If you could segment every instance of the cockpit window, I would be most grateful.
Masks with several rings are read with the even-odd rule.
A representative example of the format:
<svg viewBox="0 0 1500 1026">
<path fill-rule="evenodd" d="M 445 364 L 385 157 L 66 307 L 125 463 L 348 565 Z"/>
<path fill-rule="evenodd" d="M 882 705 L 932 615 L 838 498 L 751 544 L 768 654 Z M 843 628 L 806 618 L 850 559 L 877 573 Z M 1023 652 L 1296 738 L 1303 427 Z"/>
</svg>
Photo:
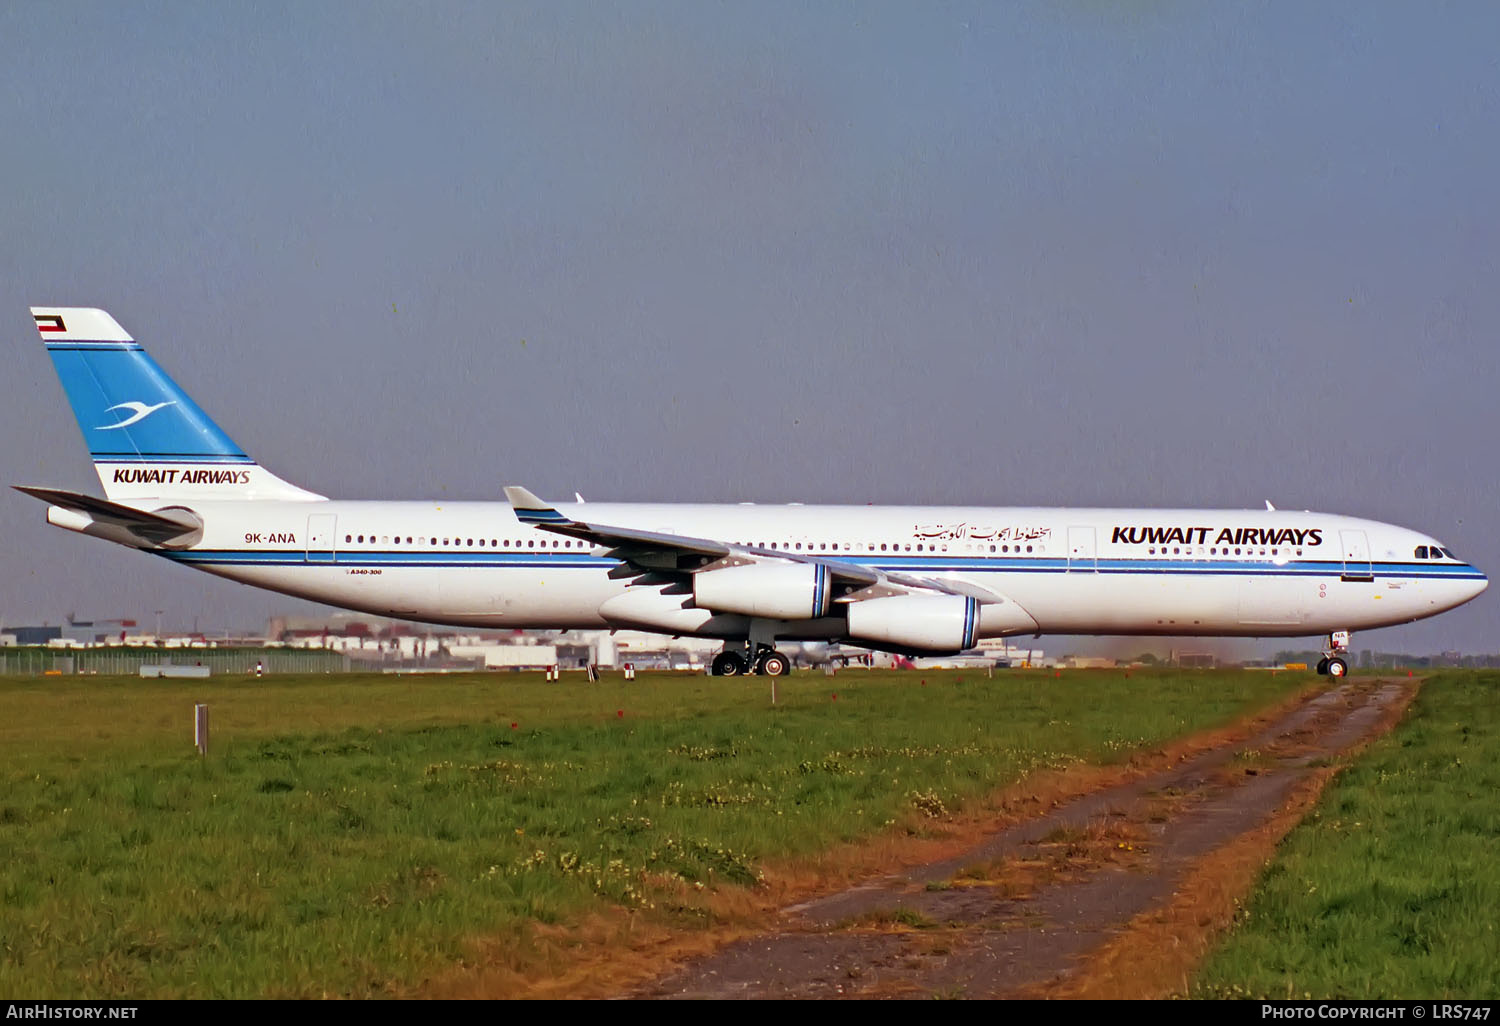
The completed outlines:
<svg viewBox="0 0 1500 1026">
<path fill-rule="evenodd" d="M 1450 559 L 1456 560 L 1459 558 L 1449 549 L 1445 547 L 1440 550 L 1444 556 Z"/>
<path fill-rule="evenodd" d="M 1419 546 L 1415 548 L 1414 556 L 1415 558 L 1424 560 L 1428 558 L 1428 546 Z"/>
</svg>

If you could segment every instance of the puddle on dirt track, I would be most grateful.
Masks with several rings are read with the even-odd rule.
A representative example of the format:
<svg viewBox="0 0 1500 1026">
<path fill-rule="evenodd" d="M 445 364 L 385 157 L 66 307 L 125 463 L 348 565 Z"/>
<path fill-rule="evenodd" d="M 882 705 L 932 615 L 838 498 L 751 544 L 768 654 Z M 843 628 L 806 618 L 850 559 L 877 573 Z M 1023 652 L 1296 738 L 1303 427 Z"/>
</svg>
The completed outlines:
<svg viewBox="0 0 1500 1026">
<path fill-rule="evenodd" d="M 1319 765 L 1392 726 L 1414 692 L 1412 680 L 1346 680 L 1300 704 L 1245 740 L 1212 748 L 1166 770 L 1074 799 L 1046 813 L 996 832 L 960 856 L 929 864 L 782 910 L 779 930 L 730 944 L 633 991 L 635 997 L 685 998 L 994 997 L 1043 995 L 1150 996 L 1139 980 L 1141 969 L 1110 946 L 1156 914 L 1159 934 L 1163 928 L 1202 934 L 1196 938 L 1171 937 L 1183 952 L 1200 953 L 1218 923 L 1192 909 L 1173 927 L 1167 911 L 1206 886 L 1204 876 L 1222 863 L 1227 879 L 1207 882 L 1209 891 L 1248 887 L 1257 866 L 1308 806 L 1330 772 Z M 1216 894 L 1217 903 L 1231 908 L 1234 895 Z M 1224 859 L 1239 844 L 1245 858 Z"/>
</svg>

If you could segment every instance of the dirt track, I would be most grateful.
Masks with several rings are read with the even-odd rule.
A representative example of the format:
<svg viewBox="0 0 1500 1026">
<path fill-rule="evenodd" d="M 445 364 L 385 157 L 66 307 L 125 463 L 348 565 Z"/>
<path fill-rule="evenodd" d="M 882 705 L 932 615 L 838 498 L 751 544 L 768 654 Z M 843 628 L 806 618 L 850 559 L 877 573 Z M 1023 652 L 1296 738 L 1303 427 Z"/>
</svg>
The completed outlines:
<svg viewBox="0 0 1500 1026">
<path fill-rule="evenodd" d="M 1328 762 L 1391 727 L 1414 692 L 1414 682 L 1404 679 L 1344 681 L 1314 696 L 1243 741 L 1213 747 L 1164 771 L 1086 795 L 994 833 L 963 854 L 781 910 L 779 929 L 734 943 L 658 978 L 630 996 L 703 998 L 962 997 L 1038 996 L 1143 997 L 1177 990 L 1277 841 L 1301 816 L 1330 774 Z"/>
</svg>

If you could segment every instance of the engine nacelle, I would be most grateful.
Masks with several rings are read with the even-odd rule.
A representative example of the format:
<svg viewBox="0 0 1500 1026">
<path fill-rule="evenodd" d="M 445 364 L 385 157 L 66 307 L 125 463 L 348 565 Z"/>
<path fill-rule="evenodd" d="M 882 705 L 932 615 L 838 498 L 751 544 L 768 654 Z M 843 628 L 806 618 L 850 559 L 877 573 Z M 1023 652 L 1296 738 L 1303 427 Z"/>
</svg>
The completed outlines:
<svg viewBox="0 0 1500 1026">
<path fill-rule="evenodd" d="M 671 634 L 693 634 L 720 637 L 744 636 L 749 631 L 749 621 L 743 616 L 719 613 L 701 608 L 684 608 L 685 596 L 677 594 L 669 595 L 656 588 L 633 586 L 601 603 L 599 614 L 613 627 L 630 627 Z"/>
<path fill-rule="evenodd" d="M 976 599 L 957 595 L 907 595 L 873 599 L 849 603 L 847 613 L 849 634 L 856 639 L 868 640 L 911 649 L 948 653 L 955 653 L 974 646 L 979 624 L 979 604 Z"/>
<path fill-rule="evenodd" d="M 816 619 L 828 613 L 830 576 L 826 567 L 811 563 L 789 562 L 785 563 L 761 563 L 703 571 L 693 576 L 694 600 L 699 607 L 751 616 L 789 620 Z"/>
</svg>

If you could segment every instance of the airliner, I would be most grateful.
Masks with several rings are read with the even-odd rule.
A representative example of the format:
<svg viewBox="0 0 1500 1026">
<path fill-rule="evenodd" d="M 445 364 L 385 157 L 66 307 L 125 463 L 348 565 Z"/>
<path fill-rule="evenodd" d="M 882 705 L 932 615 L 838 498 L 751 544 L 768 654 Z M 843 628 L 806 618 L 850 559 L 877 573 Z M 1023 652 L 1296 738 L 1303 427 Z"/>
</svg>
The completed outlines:
<svg viewBox="0 0 1500 1026">
<path fill-rule="evenodd" d="M 245 453 L 106 312 L 91 308 L 33 307 L 32 313 L 95 464 L 105 497 L 35 486 L 15 486 L 48 504 L 47 522 L 242 583 L 353 610 L 436 624 L 485 628 L 630 629 L 725 640 L 711 667 L 716 675 L 781 675 L 790 664 L 777 642 L 832 642 L 911 655 L 957 653 L 985 638 L 1050 634 L 1326 637 L 1319 673 L 1344 676 L 1351 632 L 1416 621 L 1467 603 L 1487 588 L 1487 577 L 1433 537 L 1403 527 L 1340 515 L 1266 508 L 1255 510 L 657 504 L 547 502 L 520 486 L 505 488 L 506 502 L 336 501 L 281 480 Z"/>
</svg>

